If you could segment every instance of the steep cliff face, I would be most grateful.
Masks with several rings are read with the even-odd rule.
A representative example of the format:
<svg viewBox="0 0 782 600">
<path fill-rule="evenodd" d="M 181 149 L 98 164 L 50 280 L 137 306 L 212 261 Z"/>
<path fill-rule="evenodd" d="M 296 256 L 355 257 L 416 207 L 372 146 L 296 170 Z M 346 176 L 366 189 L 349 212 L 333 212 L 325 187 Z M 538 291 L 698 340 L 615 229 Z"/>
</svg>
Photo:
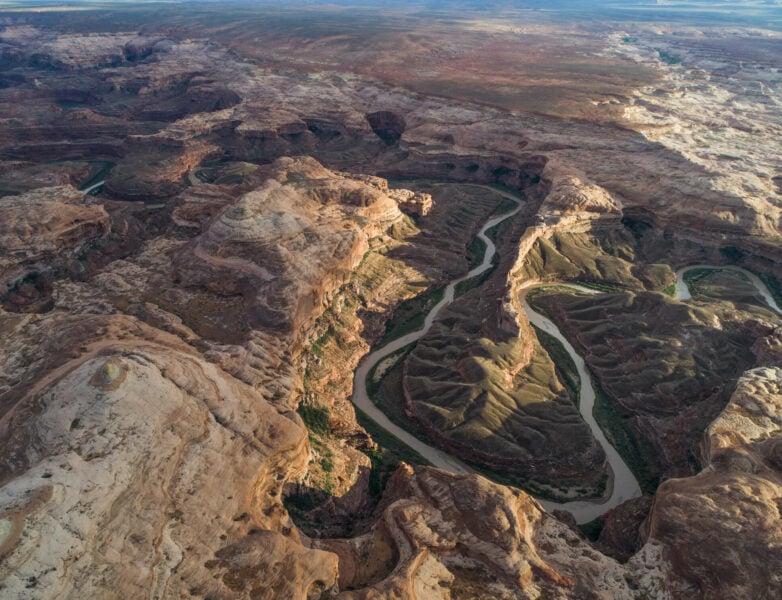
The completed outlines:
<svg viewBox="0 0 782 600">
<path fill-rule="evenodd" d="M 534 250 L 558 234 L 575 234 L 610 228 L 617 225 L 622 215 L 622 202 L 608 191 L 592 181 L 581 171 L 571 166 L 565 166 L 556 161 L 548 161 L 543 170 L 541 186 L 544 196 L 533 220 L 534 224 L 522 233 L 514 250 L 514 258 L 509 270 L 497 320 L 501 329 L 525 339 L 530 340 L 529 324 L 523 313 L 523 290 L 536 282 L 542 273 L 536 271 Z M 552 275 L 550 279 L 556 279 L 558 275 Z"/>
<path fill-rule="evenodd" d="M 337 555 L 309 548 L 281 503 L 285 483 L 304 479 L 312 455 L 306 428 L 292 408 L 299 383 L 294 364 L 302 337 L 369 248 L 369 239 L 380 239 L 403 218 L 383 179 L 333 173 L 311 159 L 282 159 L 268 170 L 264 185 L 236 199 L 216 185 L 182 196 L 178 224 L 146 243 L 138 254 L 110 262 L 83 280 L 63 279 L 51 281 L 51 310 L 44 316 L 0 313 L 2 333 L 2 487 L 0 491 L 2 586 L 9 597 L 107 594 L 108 590 L 165 597 L 228 595 L 236 597 L 310 597 L 337 588 Z M 89 204 L 69 187 L 7 201 L 7 269 L 23 268 L 31 260 L 50 265 L 54 255 L 88 262 L 90 253 L 76 255 L 90 235 L 104 235 L 122 207 Z M 248 314 L 275 301 L 284 318 L 264 327 L 232 309 L 233 285 L 257 286 L 242 308 Z M 223 328 L 236 327 L 243 345 L 221 345 L 224 330 L 214 328 L 220 315 Z M 356 478 L 367 458 L 359 454 L 345 476 Z M 180 238 L 194 229 L 203 231 L 188 241 Z M 275 296 L 259 284 L 277 285 Z"/>
<path fill-rule="evenodd" d="M 483 598 L 487 597 L 529 599 L 550 597 L 563 598 L 589 597 L 602 599 L 663 598 L 691 588 L 673 573 L 657 547 L 651 544 L 629 564 L 622 565 L 596 551 L 566 525 L 544 512 L 536 501 L 523 492 L 495 484 L 479 476 L 453 476 L 431 468 L 404 468 L 394 474 L 375 516 L 375 524 L 365 533 L 348 540 L 321 541 L 318 545 L 340 555 L 340 586 L 344 591 L 339 597 L 353 600 L 379 598 Z"/>
<path fill-rule="evenodd" d="M 102 206 L 88 206 L 79 203 L 83 195 L 69 185 L 51 188 L 42 188 L 22 195 L 6 198 L 3 203 L 3 228 L 0 240 L 1 248 L 6 253 L 5 262 L 41 260 L 47 258 L 52 259 L 60 252 L 76 248 L 87 239 L 100 236 L 107 229 L 107 215 Z"/>
<path fill-rule="evenodd" d="M 649 538 L 663 544 L 676 572 L 694 584 L 703 598 L 747 597 L 772 598 L 782 593 L 782 582 L 776 573 L 776 566 L 782 563 L 780 517 L 782 438 L 779 434 L 782 405 L 782 369 L 763 367 L 748 372 L 741 378 L 725 410 L 709 427 L 704 443 L 707 465 L 697 476 L 667 481 L 659 487 L 646 528 Z M 727 539 L 731 545 L 731 551 L 726 551 Z"/>
</svg>

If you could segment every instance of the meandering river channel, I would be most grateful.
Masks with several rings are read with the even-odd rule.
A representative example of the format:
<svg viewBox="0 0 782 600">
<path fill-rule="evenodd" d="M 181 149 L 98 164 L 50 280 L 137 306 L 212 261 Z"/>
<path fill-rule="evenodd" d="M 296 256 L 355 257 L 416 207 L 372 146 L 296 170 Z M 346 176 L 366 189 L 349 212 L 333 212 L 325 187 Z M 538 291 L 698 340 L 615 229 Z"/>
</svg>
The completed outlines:
<svg viewBox="0 0 782 600">
<path fill-rule="evenodd" d="M 454 473 L 474 473 L 471 468 L 455 457 L 423 442 L 392 422 L 371 400 L 367 391 L 366 382 L 367 377 L 376 364 L 408 345 L 422 338 L 431 327 L 440 311 L 454 300 L 456 284 L 481 274 L 490 268 L 496 249 L 492 240 L 485 234 L 488 230 L 518 213 L 522 206 L 517 197 L 494 190 L 501 195 L 517 202 L 517 207 L 512 211 L 489 219 L 480 230 L 478 237 L 487 245 L 482 263 L 470 271 L 464 276 L 448 284 L 443 298 L 428 313 L 422 328 L 402 336 L 364 357 L 354 374 L 352 402 L 381 427 L 420 454 L 435 466 Z"/>
<path fill-rule="evenodd" d="M 428 460 L 432 465 L 453 473 L 474 473 L 473 469 L 457 458 L 420 440 L 394 423 L 371 401 L 367 389 L 367 376 L 377 364 L 425 335 L 443 308 L 452 302 L 457 284 L 483 273 L 490 267 L 497 248 L 487 235 L 487 231 L 518 213 L 522 206 L 517 196 L 495 190 L 493 191 L 518 203 L 513 211 L 488 219 L 477 235 L 486 245 L 483 261 L 464 276 L 448 284 L 443 299 L 430 310 L 421 329 L 398 338 L 364 357 L 354 374 L 352 402 L 380 426 Z M 561 503 L 538 499 L 547 510 L 559 509 L 571 512 L 578 523 L 587 523 L 626 500 L 641 495 L 641 490 L 637 480 L 618 452 L 609 442 L 593 416 L 595 394 L 589 372 L 584 361 L 552 321 L 534 310 L 525 299 L 530 290 L 545 284 L 531 282 L 522 289 L 524 310 L 530 322 L 557 339 L 563 346 L 575 364 L 580 378 L 579 411 L 606 454 L 610 472 L 608 496 L 602 499 L 591 501 L 576 501 Z M 778 313 L 782 312 L 767 288 L 757 276 L 737 267 L 714 267 L 703 265 L 694 265 L 677 271 L 676 300 L 689 300 L 691 296 L 683 275 L 689 270 L 699 268 L 725 268 L 737 270 L 748 276 L 770 307 Z M 589 294 L 596 291 L 571 284 L 562 284 Z"/>
<path fill-rule="evenodd" d="M 690 291 L 684 279 L 684 275 L 689 271 L 698 269 L 721 270 L 729 270 L 741 273 L 748 278 L 770 308 L 778 314 L 782 315 L 782 310 L 774 299 L 769 289 L 757 275 L 739 267 L 733 266 L 693 265 L 680 269 L 676 273 L 676 291 L 675 298 L 680 301 L 689 300 L 692 298 Z"/>
<path fill-rule="evenodd" d="M 373 368 L 384 359 L 423 337 L 428 331 L 442 309 L 453 301 L 456 285 L 461 282 L 484 273 L 490 267 L 497 248 L 485 232 L 515 215 L 522 207 L 518 197 L 498 191 L 504 197 L 515 201 L 519 204 L 513 211 L 488 219 L 477 235 L 486 245 L 483 261 L 464 276 L 448 284 L 443 299 L 430 310 L 421 329 L 407 334 L 372 352 L 363 359 L 354 374 L 352 402 L 380 426 L 421 455 L 435 466 L 454 473 L 474 473 L 470 467 L 457 458 L 420 440 L 401 427 L 395 424 L 371 401 L 367 389 L 367 377 Z M 585 363 L 551 321 L 533 310 L 525 300 L 524 308 L 530 321 L 559 340 L 570 355 L 577 367 L 581 381 L 580 410 L 595 437 L 604 449 L 608 458 L 611 474 L 609 484 L 611 491 L 609 496 L 601 501 L 576 501 L 563 503 L 541 500 L 541 504 L 548 510 L 558 509 L 570 511 L 579 523 L 588 522 L 625 500 L 640 494 L 640 489 L 633 475 L 618 453 L 607 441 L 592 414 L 595 396 Z M 523 293 L 532 289 L 533 285 L 527 287 Z"/>
<path fill-rule="evenodd" d="M 592 434 L 604 450 L 608 461 L 610 476 L 609 483 L 610 495 L 599 501 L 576 501 L 561 503 L 538 499 L 547 510 L 559 509 L 571 512 L 578 523 L 589 522 L 605 512 L 627 500 L 641 495 L 640 485 L 630 469 L 616 449 L 608 441 L 593 414 L 594 403 L 596 398 L 590 374 L 583 359 L 551 320 L 532 309 L 525 298 L 523 304 L 526 315 L 531 323 L 557 339 L 569 354 L 577 369 L 580 381 L 579 410 L 584 420 L 590 428 Z M 556 284 L 566 286 L 580 291 L 594 294 L 596 291 L 571 284 Z M 550 284 L 531 283 L 522 290 L 524 294 L 537 287 Z"/>
</svg>

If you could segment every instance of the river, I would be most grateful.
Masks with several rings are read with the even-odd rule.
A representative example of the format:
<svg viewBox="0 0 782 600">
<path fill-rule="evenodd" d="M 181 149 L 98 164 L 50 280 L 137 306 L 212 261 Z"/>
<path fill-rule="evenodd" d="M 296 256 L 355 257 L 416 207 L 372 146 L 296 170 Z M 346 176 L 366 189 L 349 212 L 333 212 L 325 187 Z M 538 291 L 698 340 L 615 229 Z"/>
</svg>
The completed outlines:
<svg viewBox="0 0 782 600">
<path fill-rule="evenodd" d="M 696 269 L 730 270 L 742 273 L 746 276 L 758 291 L 768 306 L 778 314 L 782 315 L 782 310 L 776 302 L 767 286 L 761 281 L 757 275 L 739 267 L 732 266 L 692 265 L 678 270 L 676 273 L 676 290 L 675 299 L 682 301 L 689 300 L 692 298 L 690 291 L 684 279 L 685 272 Z"/>
<path fill-rule="evenodd" d="M 361 362 L 354 375 L 352 402 L 380 426 L 417 452 L 435 466 L 454 473 L 474 473 L 472 469 L 457 458 L 446 453 L 423 442 L 392 422 L 370 399 L 366 386 L 366 379 L 373 367 L 385 358 L 393 354 L 402 348 L 420 339 L 431 327 L 440 311 L 453 301 L 456 285 L 463 281 L 479 275 L 489 269 L 496 250 L 494 243 L 486 234 L 488 230 L 518 213 L 522 206 L 520 202 L 513 211 L 488 219 L 477 235 L 487 245 L 482 263 L 471 270 L 464 276 L 448 284 L 443 298 L 428 313 L 422 328 L 394 340 L 366 356 Z M 493 190 L 503 196 L 519 202 L 518 198 L 506 193 Z"/>
<path fill-rule="evenodd" d="M 531 307 L 525 297 L 523 305 L 526 315 L 530 322 L 555 338 L 561 343 L 576 365 L 580 381 L 579 411 L 606 455 L 611 476 L 609 480 L 610 496 L 599 501 L 576 501 L 561 503 L 538 499 L 547 510 L 559 509 L 571 512 L 578 523 L 589 522 L 605 512 L 627 500 L 641 495 L 640 485 L 630 469 L 616 449 L 609 443 L 593 414 L 594 403 L 596 398 L 590 374 L 584 361 L 554 323 Z M 595 291 L 574 284 L 558 284 L 594 295 Z M 534 288 L 549 284 L 531 283 L 523 291 L 524 295 Z"/>
<path fill-rule="evenodd" d="M 457 458 L 420 440 L 391 421 L 370 399 L 366 385 L 367 376 L 379 362 L 425 335 L 442 309 L 453 301 L 456 284 L 481 274 L 490 268 L 496 249 L 494 244 L 486 234 L 488 230 L 518 213 L 522 206 L 516 196 L 495 190 L 503 196 L 519 203 L 513 211 L 488 219 L 477 235 L 487 245 L 482 263 L 460 278 L 448 284 L 443 299 L 429 312 L 421 329 L 407 334 L 372 352 L 363 359 L 354 374 L 352 402 L 380 426 L 428 460 L 432 465 L 453 473 L 474 473 L 473 469 Z M 611 476 L 609 482 L 611 489 L 610 497 L 597 501 L 577 501 L 562 503 L 539 500 L 547 510 L 561 509 L 571 512 L 579 523 L 588 522 L 627 499 L 640 495 L 640 488 L 635 478 L 616 450 L 611 446 L 592 415 L 595 395 L 585 363 L 552 322 L 532 309 L 525 300 L 524 308 L 530 321 L 559 340 L 570 355 L 577 367 L 581 381 L 580 408 L 583 417 L 607 455 Z M 528 286 L 525 292 L 534 287 Z"/>
<path fill-rule="evenodd" d="M 448 284 L 443 298 L 427 315 L 422 328 L 396 339 L 365 357 L 355 372 L 352 402 L 384 429 L 417 452 L 435 466 L 453 473 L 467 474 L 475 472 L 461 460 L 420 440 L 393 422 L 370 400 L 366 385 L 367 376 L 379 362 L 426 335 L 442 309 L 453 301 L 456 284 L 484 273 L 490 267 L 496 251 L 495 245 L 486 234 L 488 230 L 518 213 L 522 206 L 518 198 L 510 194 L 494 190 L 504 197 L 519 203 L 515 210 L 489 219 L 477 235 L 485 242 L 486 248 L 482 263 L 460 278 Z M 593 415 L 595 395 L 590 374 L 584 361 L 554 323 L 533 309 L 526 300 L 526 294 L 532 289 L 546 284 L 531 281 L 522 290 L 524 311 L 530 322 L 557 339 L 563 346 L 575 364 L 580 378 L 579 411 L 607 456 L 610 493 L 607 498 L 591 501 L 586 500 L 561 503 L 538 499 L 546 510 L 564 510 L 572 513 L 578 523 L 586 523 L 625 501 L 642 494 L 637 480 L 619 453 L 608 441 Z M 738 267 L 718 267 L 706 265 L 693 265 L 676 271 L 676 299 L 682 301 L 691 299 L 691 294 L 684 280 L 684 274 L 691 269 L 731 269 L 746 274 L 768 305 L 778 314 L 782 312 L 767 287 L 756 275 Z M 597 293 L 593 290 L 574 285 L 562 283 L 556 285 L 564 285 L 586 293 Z"/>
</svg>

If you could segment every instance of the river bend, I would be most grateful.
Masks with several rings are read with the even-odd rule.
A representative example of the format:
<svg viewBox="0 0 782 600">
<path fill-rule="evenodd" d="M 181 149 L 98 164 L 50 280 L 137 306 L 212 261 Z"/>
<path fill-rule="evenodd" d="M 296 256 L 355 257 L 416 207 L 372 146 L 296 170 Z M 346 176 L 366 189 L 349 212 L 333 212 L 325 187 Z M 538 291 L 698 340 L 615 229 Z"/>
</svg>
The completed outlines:
<svg viewBox="0 0 782 600">
<path fill-rule="evenodd" d="M 689 271 L 696 269 L 725 270 L 731 270 L 741 273 L 746 276 L 756 289 L 770 308 L 779 315 L 782 315 L 782 310 L 774 299 L 769 289 L 757 275 L 739 267 L 732 266 L 692 265 L 679 269 L 676 273 L 676 290 L 675 299 L 683 301 L 692 299 L 690 291 L 684 279 L 684 275 Z"/>
<path fill-rule="evenodd" d="M 354 373 L 352 402 L 380 426 L 425 458 L 436 467 L 458 474 L 474 473 L 473 469 L 457 458 L 420 440 L 391 421 L 370 399 L 366 385 L 368 375 L 375 366 L 384 359 L 423 337 L 428 331 L 442 309 L 453 301 L 456 286 L 461 282 L 481 274 L 490 268 L 497 248 L 487 235 L 487 231 L 518 213 L 522 206 L 520 202 L 513 211 L 488 219 L 477 235 L 486 245 L 483 261 L 464 276 L 449 283 L 442 300 L 430 310 L 421 329 L 407 334 L 372 352 L 363 359 Z M 580 409 L 583 417 L 606 454 L 611 475 L 609 479 L 610 495 L 602 500 L 592 501 L 576 501 L 560 503 L 540 499 L 542 505 L 548 510 L 560 509 L 571 512 L 579 524 L 591 521 L 627 499 L 640 495 L 640 488 L 634 476 L 619 454 L 609 443 L 592 415 L 595 397 L 590 377 L 583 360 L 552 322 L 532 309 L 524 299 L 524 309 L 531 322 L 556 338 L 562 343 L 577 367 L 580 379 Z M 504 197 L 519 202 L 518 197 L 494 190 Z M 535 285 L 530 285 L 522 293 L 528 292 Z M 582 291 L 595 292 L 570 285 Z"/>
</svg>

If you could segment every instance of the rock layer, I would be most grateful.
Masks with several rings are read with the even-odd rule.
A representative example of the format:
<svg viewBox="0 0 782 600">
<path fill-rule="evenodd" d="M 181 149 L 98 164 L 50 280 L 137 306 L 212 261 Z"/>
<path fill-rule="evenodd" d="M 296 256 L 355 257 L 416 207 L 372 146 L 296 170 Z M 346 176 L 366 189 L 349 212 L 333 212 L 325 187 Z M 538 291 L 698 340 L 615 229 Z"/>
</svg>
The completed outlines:
<svg viewBox="0 0 782 600">
<path fill-rule="evenodd" d="M 109 216 L 102 206 L 86 205 L 81 201 L 83 195 L 68 185 L 51 188 L 40 188 L 22 195 L 5 198 L 0 208 L 0 296 L 6 310 L 37 312 L 51 308 L 51 292 L 50 273 L 57 264 L 62 269 L 67 269 L 77 263 L 78 256 L 92 244 L 108 235 L 110 228 Z"/>
</svg>

